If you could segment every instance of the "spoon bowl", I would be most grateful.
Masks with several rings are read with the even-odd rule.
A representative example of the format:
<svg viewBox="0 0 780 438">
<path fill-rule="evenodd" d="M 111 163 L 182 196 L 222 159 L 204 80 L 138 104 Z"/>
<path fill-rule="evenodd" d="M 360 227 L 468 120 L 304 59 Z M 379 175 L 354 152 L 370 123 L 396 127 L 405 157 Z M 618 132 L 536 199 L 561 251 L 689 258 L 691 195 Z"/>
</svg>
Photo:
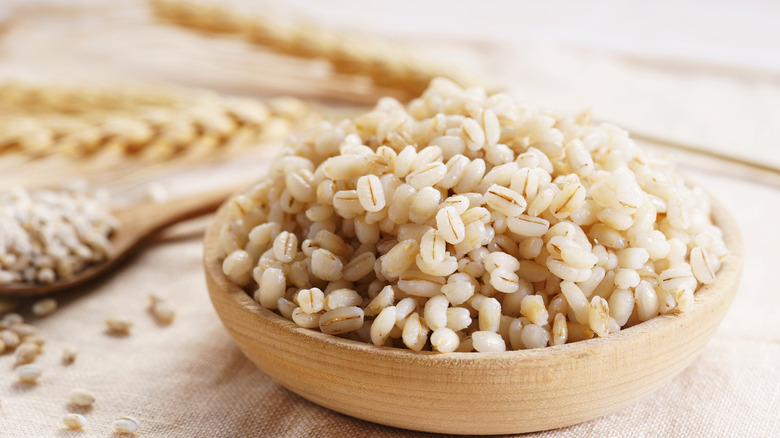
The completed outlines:
<svg viewBox="0 0 780 438">
<path fill-rule="evenodd" d="M 464 434 L 507 434 L 553 429 L 593 419 L 614 411 L 656 390 L 686 368 L 697 356 L 719 325 L 736 293 L 742 266 L 742 244 L 736 224 L 719 203 L 713 201 L 713 220 L 722 230 L 730 254 L 718 273 L 715 282 L 696 291 L 694 308 L 687 313 L 660 316 L 606 337 L 539 349 L 490 353 L 433 353 L 374 346 L 305 329 L 261 306 L 222 273 L 218 247 L 220 226 L 227 220 L 227 209 L 222 207 L 206 233 L 204 252 L 205 271 L 210 298 L 225 327 L 244 354 L 264 372 L 295 393 L 315 403 L 353 417 L 396 427 L 430 432 Z"/>
<path fill-rule="evenodd" d="M 105 273 L 115 266 L 153 233 L 182 220 L 197 217 L 215 210 L 236 188 L 230 187 L 174 200 L 166 203 L 148 202 L 135 205 L 112 213 L 122 225 L 110 237 L 111 244 L 103 261 L 88 266 L 71 276 L 57 280 L 49 284 L 20 282 L 0 285 L 0 296 L 33 296 L 54 293 L 80 285 Z"/>
</svg>

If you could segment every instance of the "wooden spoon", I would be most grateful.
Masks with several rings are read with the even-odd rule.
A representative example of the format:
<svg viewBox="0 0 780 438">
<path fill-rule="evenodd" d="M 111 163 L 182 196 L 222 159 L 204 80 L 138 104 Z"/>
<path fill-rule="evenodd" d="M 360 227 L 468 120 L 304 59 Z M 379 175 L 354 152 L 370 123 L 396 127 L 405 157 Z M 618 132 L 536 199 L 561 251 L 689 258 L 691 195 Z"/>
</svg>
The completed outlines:
<svg viewBox="0 0 780 438">
<path fill-rule="evenodd" d="M 72 276 L 58 280 L 50 284 L 30 283 L 20 282 L 0 285 L 0 296 L 30 296 L 47 294 L 64 290 L 81 284 L 103 274 L 112 268 L 148 237 L 157 231 L 178 222 L 212 212 L 235 191 L 235 187 L 229 187 L 174 200 L 166 203 L 148 202 L 113 212 L 114 216 L 119 220 L 121 225 L 110 238 L 111 245 L 105 260 L 89 266 Z"/>
</svg>

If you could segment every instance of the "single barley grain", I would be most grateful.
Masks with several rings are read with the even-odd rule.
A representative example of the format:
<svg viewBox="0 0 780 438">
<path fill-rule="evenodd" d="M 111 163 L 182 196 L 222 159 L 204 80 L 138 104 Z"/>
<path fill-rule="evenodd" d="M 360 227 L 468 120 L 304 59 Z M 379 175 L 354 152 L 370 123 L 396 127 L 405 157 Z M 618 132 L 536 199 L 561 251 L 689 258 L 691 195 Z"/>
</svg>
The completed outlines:
<svg viewBox="0 0 780 438">
<path fill-rule="evenodd" d="M 78 355 L 78 349 L 73 346 L 68 346 L 63 349 L 62 353 L 61 358 L 62 363 L 68 365 L 74 363 Z"/>
<path fill-rule="evenodd" d="M 456 333 L 451 328 L 443 327 L 434 331 L 431 335 L 431 345 L 433 350 L 443 353 L 455 352 L 460 344 L 460 339 Z"/>
<path fill-rule="evenodd" d="M 304 312 L 300 307 L 296 307 L 291 313 L 291 318 L 298 326 L 306 328 L 314 328 L 319 326 L 319 319 L 321 318 L 321 314 L 317 313 L 312 314 Z"/>
<path fill-rule="evenodd" d="M 630 290 L 622 289 L 616 289 L 609 298 L 608 305 L 610 316 L 617 322 L 620 327 L 624 326 L 634 309 L 635 301 L 634 295 Z"/>
<path fill-rule="evenodd" d="M 375 319 L 371 325 L 370 334 L 371 342 L 375 345 L 380 346 L 384 344 L 388 337 L 391 330 L 395 327 L 396 313 L 396 309 L 394 306 L 390 306 L 383 309 Z"/>
<path fill-rule="evenodd" d="M 541 326 L 534 324 L 528 324 L 523 326 L 521 334 L 521 339 L 523 346 L 527 349 L 543 348 L 547 346 L 550 338 L 549 333 Z"/>
<path fill-rule="evenodd" d="M 548 319 L 548 310 L 546 309 L 544 301 L 542 297 L 538 295 L 529 295 L 522 298 L 520 313 L 534 324 L 541 326 L 546 324 Z"/>
<path fill-rule="evenodd" d="M 133 324 L 131 320 L 127 317 L 122 315 L 114 315 L 106 318 L 106 324 L 109 332 L 116 334 L 125 335 L 129 334 Z"/>
<path fill-rule="evenodd" d="M 68 413 L 62 416 L 62 420 L 64 425 L 69 429 L 80 429 L 84 428 L 87 424 L 86 418 L 82 415 L 74 413 Z"/>
<path fill-rule="evenodd" d="M 298 292 L 295 297 L 295 301 L 303 312 L 310 314 L 318 313 L 323 309 L 325 297 L 323 291 L 316 287 L 309 289 L 303 289 Z"/>
<path fill-rule="evenodd" d="M 502 337 L 498 333 L 490 331 L 475 331 L 472 335 L 473 348 L 479 352 L 501 352 L 506 351 L 506 344 Z"/>
<path fill-rule="evenodd" d="M 139 422 L 135 418 L 128 416 L 124 416 L 117 419 L 113 421 L 114 432 L 121 434 L 133 434 L 138 430 L 139 426 Z"/>
<path fill-rule="evenodd" d="M 429 298 L 424 307 L 424 319 L 426 326 L 435 331 L 447 325 L 447 309 L 449 305 L 448 299 L 443 295 L 436 295 L 436 296 Z"/>
<path fill-rule="evenodd" d="M 325 312 L 319 319 L 319 328 L 323 333 L 335 335 L 346 333 L 359 329 L 364 324 L 364 312 L 360 307 L 354 306 L 348 306 Z"/>
<path fill-rule="evenodd" d="M 28 364 L 34 362 L 38 356 L 41 352 L 41 347 L 37 344 L 26 340 L 16 347 L 15 354 L 15 365 Z"/>
<path fill-rule="evenodd" d="M 87 407 L 92 405 L 96 400 L 93 394 L 89 391 L 85 389 L 77 388 L 70 391 L 69 396 L 69 401 L 74 404 L 81 407 Z"/>
<path fill-rule="evenodd" d="M 501 310 L 500 302 L 495 298 L 492 297 L 481 300 L 478 307 L 478 313 L 479 331 L 488 331 L 497 332 L 500 326 Z"/>
<path fill-rule="evenodd" d="M 25 383 L 36 383 L 42 374 L 41 369 L 34 365 L 26 364 L 27 365 L 22 365 L 16 368 L 16 372 L 17 378 L 20 382 Z"/>
<path fill-rule="evenodd" d="M 416 312 L 410 315 L 407 319 L 402 330 L 402 339 L 404 344 L 410 349 L 416 351 L 421 351 L 427 342 L 429 330 L 423 321 Z"/>
<path fill-rule="evenodd" d="M 589 327 L 600 337 L 606 336 L 609 332 L 609 307 L 607 301 L 599 296 L 595 296 L 590 302 L 588 316 Z"/>
<path fill-rule="evenodd" d="M 15 332 L 11 330 L 2 330 L 0 333 L 0 339 L 3 343 L 5 347 L 10 349 L 15 348 L 19 345 L 21 341 L 19 335 Z"/>
<path fill-rule="evenodd" d="M 43 316 L 47 316 L 55 312 L 57 308 L 57 301 L 52 298 L 48 298 L 36 301 L 32 306 L 31 310 L 34 315 L 42 317 Z"/>
<path fill-rule="evenodd" d="M 566 343 L 568 339 L 568 328 L 565 317 L 563 313 L 557 313 L 554 318 L 552 329 L 551 345 L 562 345 Z"/>
</svg>

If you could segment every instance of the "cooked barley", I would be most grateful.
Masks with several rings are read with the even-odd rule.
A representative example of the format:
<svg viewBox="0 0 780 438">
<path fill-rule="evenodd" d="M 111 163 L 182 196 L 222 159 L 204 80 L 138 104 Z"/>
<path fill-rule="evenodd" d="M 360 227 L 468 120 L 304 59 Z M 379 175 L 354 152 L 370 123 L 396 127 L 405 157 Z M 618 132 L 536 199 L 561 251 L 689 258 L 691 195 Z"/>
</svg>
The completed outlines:
<svg viewBox="0 0 780 438">
<path fill-rule="evenodd" d="M 295 301 L 303 312 L 310 314 L 320 313 L 324 306 L 324 299 L 325 297 L 323 291 L 316 287 L 309 289 L 301 289 L 295 296 Z"/>
<path fill-rule="evenodd" d="M 709 220 L 709 202 L 695 202 L 702 194 L 685 186 L 666 161 L 651 158 L 636 148 L 626 133 L 613 126 L 594 124 L 588 116 L 573 117 L 517 104 L 503 94 L 490 97 L 478 90 L 462 90 L 446 80 L 435 80 L 424 94 L 406 107 L 390 98 L 382 99 L 370 114 L 336 124 L 324 123 L 297 137 L 275 162 L 264 186 L 230 201 L 231 222 L 223 227 L 220 237 L 226 275 L 249 290 L 256 287 L 255 298 L 265 307 L 275 309 L 299 325 L 380 345 L 404 345 L 412 350 L 457 351 L 497 351 L 543 347 L 603 336 L 661 313 L 685 312 L 694 305 L 697 286 L 712 283 L 728 253 L 719 230 Z"/>
<path fill-rule="evenodd" d="M 376 175 L 366 175 L 358 178 L 357 183 L 357 191 L 359 200 L 362 207 L 369 212 L 376 212 L 382 210 L 385 206 L 386 202 L 383 187 L 379 179 Z"/>
<path fill-rule="evenodd" d="M 306 328 L 314 328 L 319 326 L 319 321 L 322 315 L 318 313 L 313 314 L 304 312 L 300 307 L 296 307 L 291 314 L 292 319 L 298 326 Z"/>
<path fill-rule="evenodd" d="M 691 266 L 686 263 L 680 263 L 682 264 L 675 265 L 661 272 L 658 277 L 661 286 L 664 290 L 669 291 L 684 289 L 689 289 L 694 290 L 697 285 L 697 281 L 692 272 Z"/>
<path fill-rule="evenodd" d="M 176 314 L 174 309 L 170 303 L 166 300 L 158 300 L 153 301 L 150 306 L 149 310 L 157 321 L 161 324 L 170 324 L 174 321 Z"/>
<path fill-rule="evenodd" d="M 17 323 L 10 326 L 10 330 L 16 333 L 20 338 L 24 339 L 28 337 L 33 336 L 38 334 L 38 329 L 30 324 L 21 323 Z"/>
<path fill-rule="evenodd" d="M 271 309 L 275 309 L 279 299 L 283 297 L 286 289 L 285 282 L 285 277 L 283 271 L 277 268 L 268 268 L 263 271 L 258 283 L 258 288 L 255 294 L 254 299 L 264 307 Z"/>
<path fill-rule="evenodd" d="M 674 296 L 674 300 L 677 302 L 676 310 L 680 312 L 685 312 L 690 311 L 694 303 L 693 289 L 683 288 L 682 289 L 678 289 L 673 292 Z"/>
<path fill-rule="evenodd" d="M 2 330 L 0 333 L 0 339 L 3 343 L 5 347 L 10 348 L 15 348 L 19 345 L 21 341 L 19 335 L 15 332 L 11 330 Z"/>
<path fill-rule="evenodd" d="M 459 275 L 468 275 L 466 274 L 454 274 L 450 276 L 446 285 L 441 286 L 441 291 L 452 305 L 460 305 L 474 295 L 475 291 L 475 286 L 470 280 L 464 280 L 458 281 Z"/>
<path fill-rule="evenodd" d="M 469 309 L 462 307 L 449 307 L 446 312 L 447 322 L 447 327 L 457 332 L 468 328 L 472 323 L 472 318 Z"/>
<path fill-rule="evenodd" d="M 15 365 L 25 364 L 33 363 L 41 352 L 41 347 L 37 344 L 26 340 L 16 347 L 15 354 Z"/>
<path fill-rule="evenodd" d="M 16 372 L 17 378 L 20 382 L 27 383 L 36 383 L 42 374 L 41 369 L 34 365 L 26 364 L 27 365 L 22 365 L 16 368 Z"/>
<path fill-rule="evenodd" d="M 520 283 L 520 279 L 516 273 L 509 270 L 509 269 L 501 267 L 494 270 L 490 273 L 490 280 L 489 284 L 497 290 L 506 293 L 514 293 L 518 288 Z"/>
<path fill-rule="evenodd" d="M 78 388 L 70 391 L 69 396 L 70 402 L 78 406 L 82 407 L 86 407 L 90 406 L 95 402 L 95 398 L 93 394 L 89 391 L 85 389 Z"/>
<path fill-rule="evenodd" d="M 289 320 L 292 320 L 292 316 L 293 312 L 298 306 L 292 301 L 285 298 L 279 298 L 276 304 L 276 308 L 282 316 Z"/>
<path fill-rule="evenodd" d="M 548 317 L 549 317 L 547 308 L 542 297 L 538 295 L 529 295 L 522 298 L 520 313 L 534 324 L 541 326 L 547 324 Z"/>
<path fill-rule="evenodd" d="M 52 298 L 47 298 L 36 301 L 33 305 L 31 309 L 33 314 L 37 316 L 47 316 L 55 312 L 57 308 L 57 301 Z"/>
<path fill-rule="evenodd" d="M 618 324 L 621 327 L 625 325 L 634 308 L 635 300 L 633 293 L 629 290 L 623 289 L 617 289 L 609 296 L 608 306 L 610 315 Z"/>
<path fill-rule="evenodd" d="M 278 261 L 285 263 L 291 262 L 297 254 L 298 244 L 297 236 L 284 230 L 274 239 L 273 250 L 274 255 Z"/>
<path fill-rule="evenodd" d="M 41 190 L 29 191 L 19 187 L 0 193 L 0 226 L 3 230 L 3 237 L 0 241 L 0 284 L 20 282 L 35 282 L 47 284 L 72 275 L 90 265 L 104 260 L 110 247 L 109 237 L 118 226 L 118 221 L 109 214 L 109 202 L 105 193 L 91 193 L 79 188 L 56 190 Z M 33 312 L 43 312 L 40 316 L 53 311 L 49 300 L 34 306 Z"/>
<path fill-rule="evenodd" d="M 447 309 L 450 303 L 444 295 L 436 295 L 436 296 L 429 298 L 424 307 L 424 319 L 426 326 L 435 331 L 447 325 Z"/>
<path fill-rule="evenodd" d="M 590 328 L 600 337 L 606 336 L 609 332 L 609 307 L 607 302 L 603 297 L 595 296 L 591 301 L 589 306 L 588 319 Z"/>
<path fill-rule="evenodd" d="M 566 299 L 570 309 L 573 311 L 576 316 L 577 321 L 581 324 L 587 324 L 588 322 L 589 304 L 587 299 L 580 288 L 575 284 L 569 281 L 565 281 L 560 284 L 561 291 Z"/>
<path fill-rule="evenodd" d="M 443 327 L 433 331 L 431 335 L 431 345 L 433 350 L 443 353 L 455 352 L 460 344 L 460 339 L 456 333 L 451 329 L 446 327 Z"/>
<path fill-rule="evenodd" d="M 235 250 L 224 259 L 222 267 L 224 273 L 233 282 L 242 286 L 243 286 L 249 283 L 251 279 L 251 272 L 253 265 L 253 258 L 249 253 L 243 250 Z"/>
<path fill-rule="evenodd" d="M 712 284 L 715 280 L 715 262 L 713 256 L 704 248 L 697 246 L 690 251 L 690 263 L 693 274 L 700 283 L 707 284 Z"/>
<path fill-rule="evenodd" d="M 409 239 L 397 243 L 381 258 L 382 262 L 382 272 L 385 277 L 397 278 L 412 267 L 415 261 L 415 257 L 419 252 L 419 244 L 414 240 Z"/>
<path fill-rule="evenodd" d="M 416 310 L 419 304 L 415 298 L 407 297 L 400 300 L 396 305 L 396 326 L 402 330 L 409 315 Z"/>
<path fill-rule="evenodd" d="M 478 308 L 478 314 L 479 330 L 482 331 L 497 332 L 500 324 L 501 310 L 501 305 L 497 299 L 490 297 L 481 301 Z"/>
<path fill-rule="evenodd" d="M 354 306 L 343 307 L 323 313 L 319 320 L 319 328 L 323 333 L 336 335 L 354 331 L 362 327 L 364 320 L 364 312 L 360 307 Z"/>
<path fill-rule="evenodd" d="M 366 316 L 374 316 L 378 314 L 387 307 L 392 306 L 395 300 L 394 297 L 395 293 L 393 287 L 388 285 L 383 288 L 365 308 L 365 312 Z"/>
<path fill-rule="evenodd" d="M 311 268 L 312 272 L 317 278 L 328 281 L 335 281 L 341 279 L 343 272 L 343 262 L 331 252 L 325 249 L 321 248 L 313 251 L 311 258 Z"/>
<path fill-rule="evenodd" d="M 65 364 L 72 364 L 76 359 L 78 355 L 78 349 L 73 346 L 68 346 L 63 349 L 61 357 L 61 361 Z"/>
<path fill-rule="evenodd" d="M 591 277 L 592 273 L 591 269 L 585 268 L 577 268 L 571 265 L 567 264 L 564 260 L 556 258 L 552 255 L 547 258 L 546 266 L 552 274 L 565 281 L 574 282 L 580 282 L 588 280 Z"/>
<path fill-rule="evenodd" d="M 355 290 L 344 288 L 340 289 L 337 289 L 330 292 L 325 296 L 324 303 L 324 309 L 328 311 L 351 306 L 359 306 L 362 302 L 362 297 Z"/>
<path fill-rule="evenodd" d="M 484 260 L 485 269 L 489 272 L 492 272 L 497 269 L 503 269 L 512 272 L 519 270 L 521 265 L 517 258 L 510 255 L 504 252 L 498 251 L 489 253 Z"/>
<path fill-rule="evenodd" d="M 394 306 L 390 306 L 383 309 L 371 324 L 370 337 L 371 335 L 371 342 L 375 345 L 379 346 L 384 345 L 391 331 L 395 326 L 396 314 L 396 309 Z"/>
<path fill-rule="evenodd" d="M 62 420 L 64 425 L 69 429 L 81 429 L 87 425 L 87 419 L 82 415 L 74 413 L 68 413 L 62 416 Z"/>
<path fill-rule="evenodd" d="M 129 334 L 133 324 L 131 320 L 127 317 L 122 315 L 113 315 L 106 319 L 106 324 L 109 332 L 112 333 L 124 335 Z"/>
<path fill-rule="evenodd" d="M 398 288 L 407 294 L 422 297 L 431 297 L 440 293 L 442 287 L 446 281 L 443 277 L 437 276 L 433 276 L 426 274 L 414 269 L 410 269 L 402 274 L 399 278 L 397 284 Z"/>
<path fill-rule="evenodd" d="M 523 326 L 521 334 L 521 340 L 524 347 L 528 349 L 542 348 L 547 346 L 549 342 L 550 334 L 541 326 L 534 324 L 528 324 Z"/>
<path fill-rule="evenodd" d="M 641 280 L 639 273 L 633 269 L 619 269 L 615 274 L 614 283 L 616 287 L 623 289 L 631 289 L 636 288 Z"/>
<path fill-rule="evenodd" d="M 421 351 L 427 342 L 429 330 L 416 312 L 408 317 L 402 331 L 402 339 L 404 344 L 410 349 L 416 351 Z"/>
<path fill-rule="evenodd" d="M 122 434 L 130 434 L 134 433 L 138 430 L 139 424 L 138 420 L 132 417 L 128 416 L 124 416 L 117 419 L 113 421 L 114 432 Z"/>
<path fill-rule="evenodd" d="M 497 184 L 492 184 L 487 190 L 484 195 L 485 203 L 491 208 L 503 214 L 508 217 L 517 217 L 523 213 L 527 205 L 525 199 L 518 193 L 506 187 L 503 187 Z"/>
<path fill-rule="evenodd" d="M 627 248 L 618 250 L 616 254 L 618 258 L 618 265 L 623 268 L 638 270 L 649 260 L 649 252 L 644 248 L 639 248 Z"/>
<path fill-rule="evenodd" d="M 491 331 L 475 331 L 472 335 L 473 348 L 479 352 L 501 352 L 506 351 L 506 344 L 502 337 L 498 333 Z"/>
<path fill-rule="evenodd" d="M 552 328 L 552 333 L 550 341 L 551 345 L 561 345 L 565 344 L 568 340 L 568 327 L 566 322 L 566 318 L 563 313 L 557 313 L 554 318 Z"/>
</svg>

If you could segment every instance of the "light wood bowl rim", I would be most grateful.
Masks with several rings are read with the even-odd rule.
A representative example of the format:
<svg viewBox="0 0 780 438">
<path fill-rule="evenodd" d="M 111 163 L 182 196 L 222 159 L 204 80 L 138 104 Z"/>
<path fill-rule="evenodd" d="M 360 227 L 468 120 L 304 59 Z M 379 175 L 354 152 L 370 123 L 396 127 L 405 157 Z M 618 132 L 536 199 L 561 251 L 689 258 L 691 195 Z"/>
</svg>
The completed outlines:
<svg viewBox="0 0 780 438">
<path fill-rule="evenodd" d="M 603 338 L 595 338 L 563 345 L 530 350 L 509 351 L 498 353 L 456 353 L 417 352 L 398 348 L 377 346 L 324 334 L 314 329 L 301 328 L 283 317 L 259 305 L 242 289 L 228 280 L 222 271 L 218 252 L 219 230 L 227 217 L 226 205 L 222 206 L 207 231 L 204 242 L 204 266 L 213 302 L 215 295 L 220 294 L 228 298 L 244 309 L 248 317 L 263 325 L 270 324 L 274 332 L 281 332 L 292 342 L 297 342 L 303 345 L 314 343 L 328 349 L 336 349 L 356 357 L 370 357 L 388 363 L 405 363 L 429 366 L 434 369 L 446 364 L 447 368 L 458 367 L 468 370 L 505 369 L 523 362 L 541 363 L 569 358 L 584 358 L 597 354 L 608 356 L 610 351 L 641 342 L 653 334 L 665 329 L 669 330 L 707 318 L 718 305 L 730 306 L 737 289 L 741 273 L 743 254 L 741 235 L 734 220 L 718 201 L 712 199 L 712 220 L 723 230 L 724 240 L 730 253 L 717 274 L 716 282 L 699 288 L 695 295 L 695 304 L 690 311 L 682 314 L 660 315 L 654 318 Z M 432 432 L 443 431 L 416 427 L 410 428 Z M 223 324 L 230 329 L 231 321 L 223 319 Z M 519 432 L 545 429 L 528 429 L 518 428 Z M 547 429 L 574 424 L 557 424 Z M 485 433 L 509 433 L 504 430 Z M 663 380 L 668 381 L 681 370 Z M 234 339 L 243 351 L 242 343 Z M 397 426 L 390 421 L 382 423 Z M 225 317 L 217 311 L 221 319 Z M 287 382 L 279 382 L 286 387 Z"/>
</svg>

